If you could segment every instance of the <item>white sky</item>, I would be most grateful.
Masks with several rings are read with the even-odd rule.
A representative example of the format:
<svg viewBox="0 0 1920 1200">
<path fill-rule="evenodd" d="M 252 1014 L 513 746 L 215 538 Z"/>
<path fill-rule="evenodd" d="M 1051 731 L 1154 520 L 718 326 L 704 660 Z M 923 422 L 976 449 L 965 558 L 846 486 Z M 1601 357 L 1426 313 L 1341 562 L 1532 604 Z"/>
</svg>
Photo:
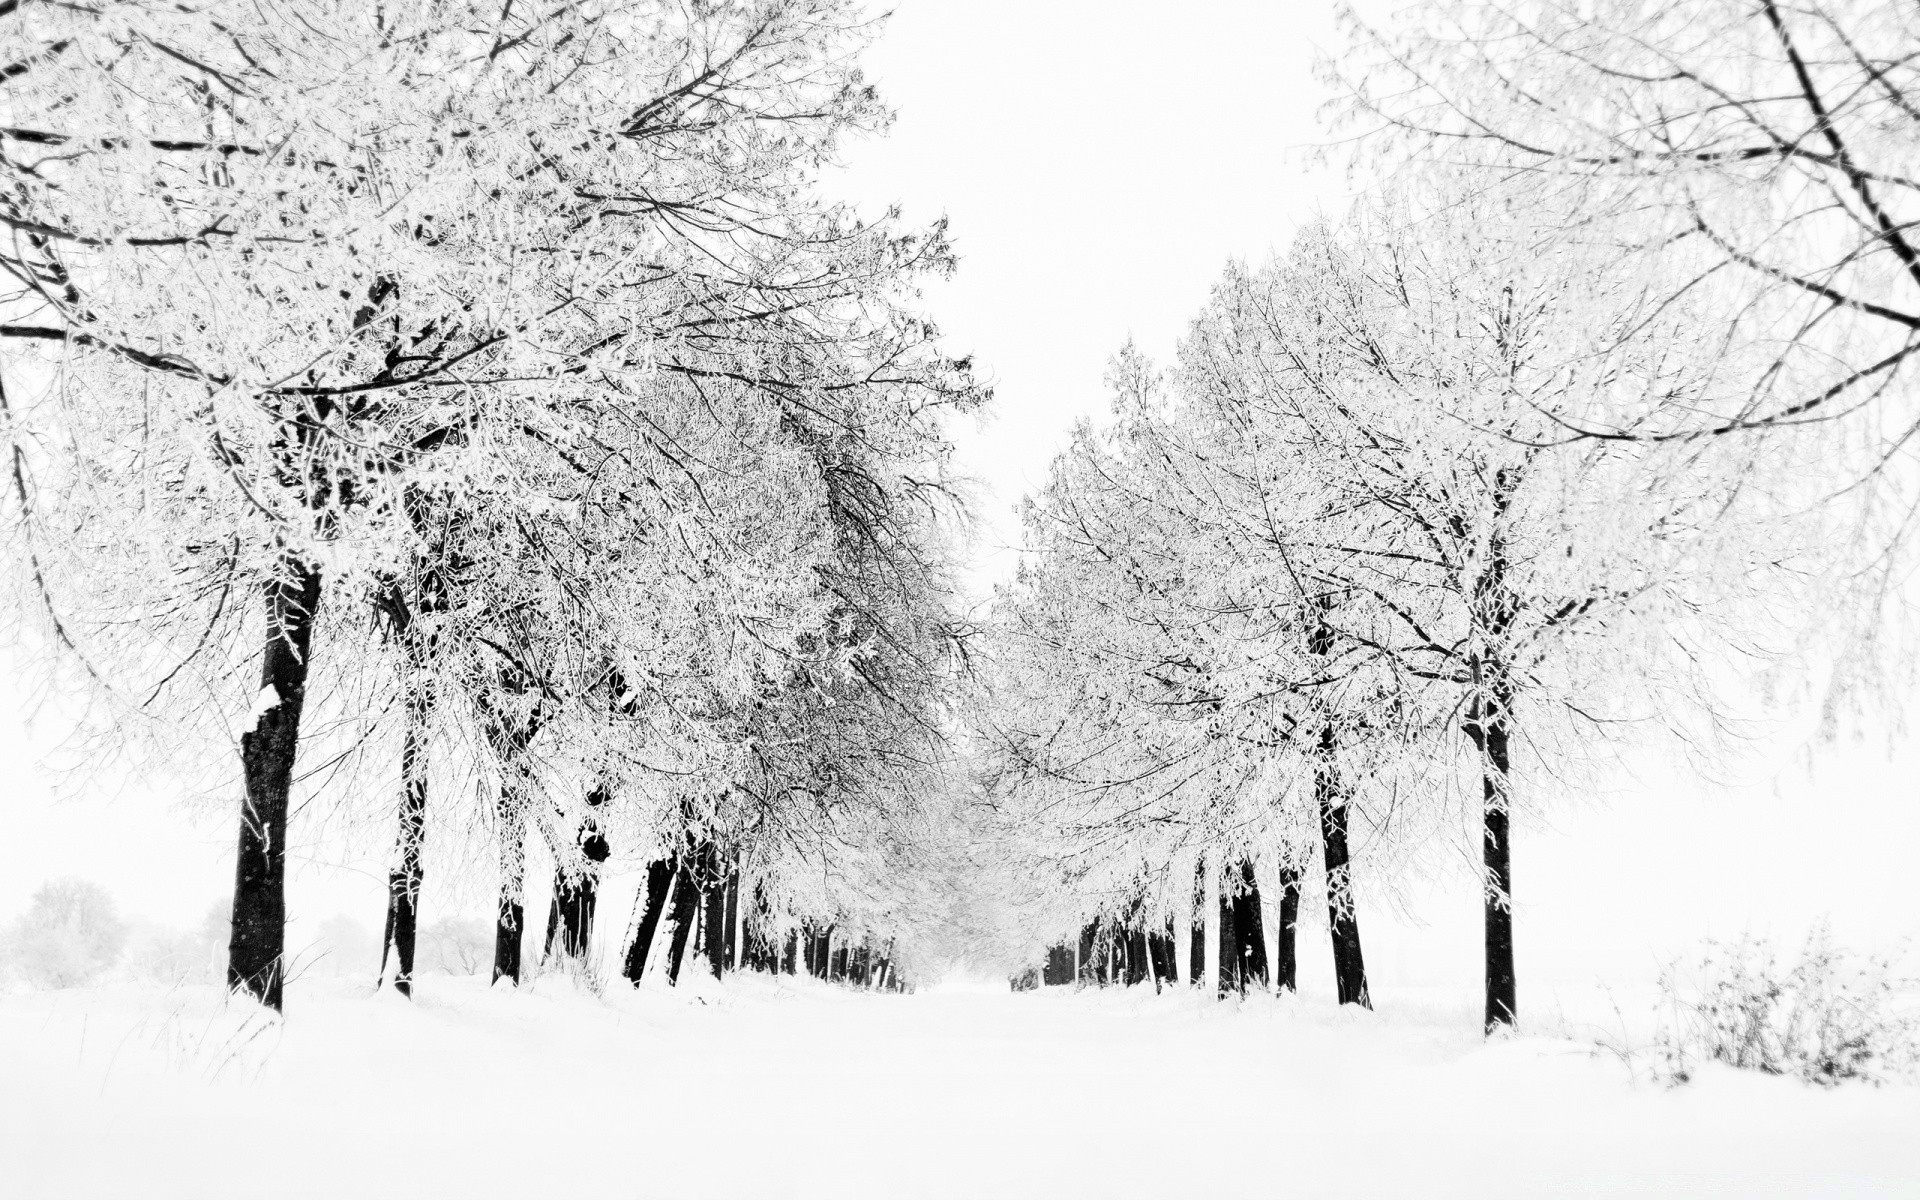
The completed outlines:
<svg viewBox="0 0 1920 1200">
<path fill-rule="evenodd" d="M 958 430 L 960 466 L 983 483 L 976 583 L 990 583 L 1010 571 L 1016 500 L 1038 483 L 1075 418 L 1105 411 L 1101 379 L 1108 358 L 1129 335 L 1163 360 L 1229 257 L 1261 258 L 1317 212 L 1345 206 L 1338 183 L 1309 172 L 1301 151 L 1319 138 L 1312 54 L 1331 41 L 1331 5 L 1315 0 L 1268 3 L 1118 3 L 902 0 L 868 70 L 900 115 L 890 139 L 857 147 L 835 188 L 866 205 L 899 202 L 914 222 L 948 214 L 964 261 L 956 281 L 930 289 L 926 303 L 957 349 L 975 353 L 999 387 L 991 422 Z M 1736 770 L 1738 786 L 1710 788 L 1667 769 L 1561 814 L 1515 841 L 1523 1007 L 1531 979 L 1647 976 L 1656 958 L 1707 934 L 1734 935 L 1746 926 L 1792 932 L 1826 912 L 1843 935 L 1877 943 L 1920 932 L 1920 910 L 1905 879 L 1920 847 L 1920 805 L 1912 804 L 1914 757 L 1853 748 L 1815 753 L 1810 771 L 1792 765 L 1803 735 L 1787 728 Z M 105 884 L 127 912 L 182 926 L 193 923 L 231 887 L 232 820 L 188 821 L 157 788 L 139 780 L 61 798 L 40 764 L 56 721 L 32 736 L 10 706 L 0 710 L 0 921 L 12 917 L 46 878 L 77 874 Z M 1478 977 L 1478 907 L 1472 883 L 1455 878 L 1420 899 L 1415 917 L 1362 912 L 1369 959 L 1379 986 L 1443 980 L 1469 987 Z M 296 921 L 313 924 L 343 910 L 378 932 L 385 866 L 377 858 L 327 867 L 296 861 L 289 904 Z M 1304 944 L 1303 970 L 1326 971 L 1324 950 Z M 613 895 L 604 911 L 615 925 L 626 915 Z M 313 856 L 294 830 L 295 858 Z"/>
</svg>

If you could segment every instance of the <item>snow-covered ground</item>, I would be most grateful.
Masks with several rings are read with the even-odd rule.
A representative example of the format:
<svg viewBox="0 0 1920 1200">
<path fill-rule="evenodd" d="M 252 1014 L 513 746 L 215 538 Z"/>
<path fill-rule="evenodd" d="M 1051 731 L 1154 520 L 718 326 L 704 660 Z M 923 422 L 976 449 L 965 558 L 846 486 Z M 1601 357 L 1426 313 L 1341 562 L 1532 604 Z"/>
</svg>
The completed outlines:
<svg viewBox="0 0 1920 1200">
<path fill-rule="evenodd" d="M 0 998 L 0 1194 L 14 1200 L 44 1197 L 788 1197 L 1611 1196 L 1920 1196 L 1920 1087 L 1820 1089 L 1784 1080 L 1714 1070 L 1682 1090 L 1632 1080 L 1619 1062 L 1576 1041 L 1535 1036 L 1483 1045 L 1470 1003 L 1383 997 L 1381 1013 L 1340 1012 L 1314 997 L 1209 1005 L 1192 995 L 948 987 L 909 996 L 857 994 L 804 981 L 738 978 L 724 988 L 591 994 L 562 977 L 491 993 L 476 980 L 427 977 L 415 1004 L 327 980 L 294 985 L 284 1023 L 206 989 L 109 988 Z"/>
</svg>

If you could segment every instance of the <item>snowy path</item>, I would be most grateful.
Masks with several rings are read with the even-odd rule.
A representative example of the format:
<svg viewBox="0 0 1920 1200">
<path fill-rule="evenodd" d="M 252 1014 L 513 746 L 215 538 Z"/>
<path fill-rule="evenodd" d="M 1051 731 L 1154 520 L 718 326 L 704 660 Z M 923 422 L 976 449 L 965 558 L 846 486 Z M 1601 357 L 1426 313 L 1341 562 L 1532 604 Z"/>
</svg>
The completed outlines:
<svg viewBox="0 0 1920 1200">
<path fill-rule="evenodd" d="M 1319 1000 L 1211 1008 L 1188 996 L 955 992 L 891 998 L 748 980 L 702 1002 L 667 993 L 622 994 L 604 1002 L 549 983 L 522 995 L 488 994 L 470 980 L 426 980 L 418 1005 L 315 986 L 290 992 L 291 1021 L 267 1027 L 205 993 L 111 990 L 0 999 L 0 1194 L 9 1197 L 690 1197 L 1357 1196 L 1920 1196 L 1920 1088 L 1813 1090 L 1785 1081 L 1720 1073 L 1680 1092 L 1629 1084 L 1619 1065 L 1545 1038 L 1481 1047 L 1468 1017 L 1335 1013 Z"/>
</svg>

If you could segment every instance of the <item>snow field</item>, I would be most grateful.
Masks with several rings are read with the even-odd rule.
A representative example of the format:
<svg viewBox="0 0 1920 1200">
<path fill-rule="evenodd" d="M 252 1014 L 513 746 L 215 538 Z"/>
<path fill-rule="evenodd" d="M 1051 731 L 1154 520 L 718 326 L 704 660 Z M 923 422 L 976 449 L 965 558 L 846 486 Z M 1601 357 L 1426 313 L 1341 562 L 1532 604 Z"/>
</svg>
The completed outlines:
<svg viewBox="0 0 1920 1200">
<path fill-rule="evenodd" d="M 322 980 L 294 986 L 284 1023 L 209 989 L 110 988 L 0 998 L 0 1193 L 8 1197 L 623 1197 L 1169 1197 L 1920 1196 L 1920 1088 L 1815 1089 L 1785 1080 L 1715 1070 L 1679 1091 L 1631 1081 L 1622 1064 L 1577 1042 L 1533 1036 L 1483 1044 L 1469 998 L 1358 1013 L 1309 997 L 1211 1005 L 1194 996 L 1127 991 L 939 989 L 912 996 L 858 994 L 812 982 L 743 977 L 690 989 L 588 992 L 562 977 L 490 993 L 478 980 L 425 977 L 416 1003 Z"/>
</svg>

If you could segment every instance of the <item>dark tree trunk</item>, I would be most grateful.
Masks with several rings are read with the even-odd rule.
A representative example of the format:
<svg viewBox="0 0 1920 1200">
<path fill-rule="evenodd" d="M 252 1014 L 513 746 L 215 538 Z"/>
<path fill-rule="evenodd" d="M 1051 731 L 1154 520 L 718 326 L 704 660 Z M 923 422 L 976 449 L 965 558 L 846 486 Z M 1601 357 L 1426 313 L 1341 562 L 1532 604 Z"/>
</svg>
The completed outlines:
<svg viewBox="0 0 1920 1200">
<path fill-rule="evenodd" d="M 728 969 L 736 969 L 740 963 L 738 939 L 739 888 L 740 878 L 737 866 L 730 866 L 726 880 L 724 914 L 724 956 Z"/>
<path fill-rule="evenodd" d="M 1510 833 L 1510 748 L 1507 705 L 1503 689 L 1497 689 L 1484 704 L 1476 740 L 1482 748 L 1484 820 L 1483 833 L 1484 880 L 1483 897 L 1485 928 L 1485 1028 L 1488 1033 L 1503 1025 L 1514 1026 L 1517 1020 L 1517 988 L 1514 954 Z"/>
<path fill-rule="evenodd" d="M 847 964 L 849 953 L 847 946 L 843 945 L 830 952 L 829 959 L 830 968 L 829 977 L 829 982 L 840 982 L 845 980 L 847 972 Z"/>
<path fill-rule="evenodd" d="M 564 867 L 556 869 L 545 950 L 549 956 L 557 950 L 569 958 L 585 958 L 591 943 L 593 917 L 597 906 L 597 885 L 602 865 L 610 856 L 610 845 L 600 829 L 596 814 L 611 798 L 604 789 L 597 788 L 586 800 L 589 812 L 580 829 L 579 843 L 582 860 L 576 875 L 569 876 Z"/>
<path fill-rule="evenodd" d="M 1096 924 L 1090 922 L 1083 926 L 1079 939 L 1079 982 L 1088 983 L 1097 981 L 1097 968 L 1094 960 L 1096 945 Z"/>
<path fill-rule="evenodd" d="M 800 935 L 798 929 L 789 931 L 785 947 L 783 964 L 780 969 L 786 974 L 791 975 L 796 974 L 798 965 Z"/>
<path fill-rule="evenodd" d="M 405 707 L 406 726 L 402 749 L 402 799 L 396 843 L 396 864 L 389 875 L 389 897 L 382 951 L 381 978 L 385 978 L 388 953 L 397 959 L 393 986 L 399 994 L 410 997 L 416 950 L 419 899 L 423 876 L 422 856 L 428 788 L 427 779 L 428 753 L 433 696 L 431 685 L 421 680 L 409 689 Z"/>
<path fill-rule="evenodd" d="M 1239 972 L 1241 961 L 1235 904 L 1230 892 L 1231 881 L 1222 869 L 1222 886 L 1218 902 L 1219 932 L 1219 967 L 1218 994 L 1222 996 L 1242 988 Z"/>
<path fill-rule="evenodd" d="M 818 978 L 825 980 L 830 977 L 830 960 L 833 926 L 829 925 L 812 938 L 813 945 L 810 970 Z"/>
<path fill-rule="evenodd" d="M 492 978 L 495 983 L 504 978 L 517 985 L 521 976 L 525 854 L 523 817 L 513 787 L 503 783 L 499 803 L 500 873 L 496 915 L 495 957 Z"/>
<path fill-rule="evenodd" d="M 1330 926 L 1339 1003 L 1371 1007 L 1352 886 L 1348 842 L 1348 809 L 1339 796 L 1337 769 L 1333 762 L 1334 736 L 1330 726 L 1322 732 L 1315 782 L 1321 821 Z"/>
<path fill-rule="evenodd" d="M 699 889 L 695 879 L 694 855 L 690 847 L 683 853 L 674 883 L 669 918 L 673 924 L 667 968 L 670 985 L 677 984 L 687 945 L 692 933 L 700 899 Z"/>
<path fill-rule="evenodd" d="M 625 957 L 623 975 L 636 986 L 643 977 L 648 955 L 666 908 L 674 878 L 674 865 L 670 859 L 660 859 L 649 864 L 641 918 Z"/>
<path fill-rule="evenodd" d="M 1233 918 L 1237 946 L 1236 981 L 1243 992 L 1253 986 L 1265 987 L 1268 980 L 1268 969 L 1261 901 L 1255 870 L 1251 860 L 1242 859 L 1240 866 L 1240 889 L 1233 900 Z"/>
<path fill-rule="evenodd" d="M 1148 935 L 1144 929 L 1137 927 L 1129 930 L 1127 944 L 1127 968 L 1126 983 L 1130 986 L 1145 982 L 1148 978 L 1150 967 L 1150 954 L 1148 944 Z"/>
<path fill-rule="evenodd" d="M 708 968 L 715 979 L 722 978 L 726 969 L 727 919 L 727 881 L 711 873 L 703 893 L 703 951 L 708 961 Z M 719 855 L 713 855 L 713 864 L 718 867 Z"/>
<path fill-rule="evenodd" d="M 1177 978 L 1176 948 L 1170 921 L 1160 929 L 1148 935 L 1148 955 L 1157 988 L 1175 982 Z"/>
<path fill-rule="evenodd" d="M 1301 889 L 1299 868 L 1284 862 L 1280 868 L 1281 893 L 1278 906 L 1278 927 L 1276 933 L 1276 961 L 1274 965 L 1274 981 L 1276 990 L 1297 991 L 1296 944 L 1296 930 Z"/>
<path fill-rule="evenodd" d="M 312 633 L 321 591 L 320 572 L 291 556 L 282 556 L 283 577 L 265 585 L 266 632 L 261 677 L 261 694 L 271 689 L 275 701 L 240 738 L 244 799 L 238 839 L 227 983 L 230 990 L 244 990 L 278 1012 L 283 1006 L 285 915 L 285 843 L 290 791 L 310 663 Z"/>
<path fill-rule="evenodd" d="M 1044 984 L 1048 986 L 1062 986 L 1070 984 L 1074 981 L 1073 960 L 1072 948 L 1064 943 L 1049 948 L 1046 965 L 1042 977 Z"/>
</svg>

